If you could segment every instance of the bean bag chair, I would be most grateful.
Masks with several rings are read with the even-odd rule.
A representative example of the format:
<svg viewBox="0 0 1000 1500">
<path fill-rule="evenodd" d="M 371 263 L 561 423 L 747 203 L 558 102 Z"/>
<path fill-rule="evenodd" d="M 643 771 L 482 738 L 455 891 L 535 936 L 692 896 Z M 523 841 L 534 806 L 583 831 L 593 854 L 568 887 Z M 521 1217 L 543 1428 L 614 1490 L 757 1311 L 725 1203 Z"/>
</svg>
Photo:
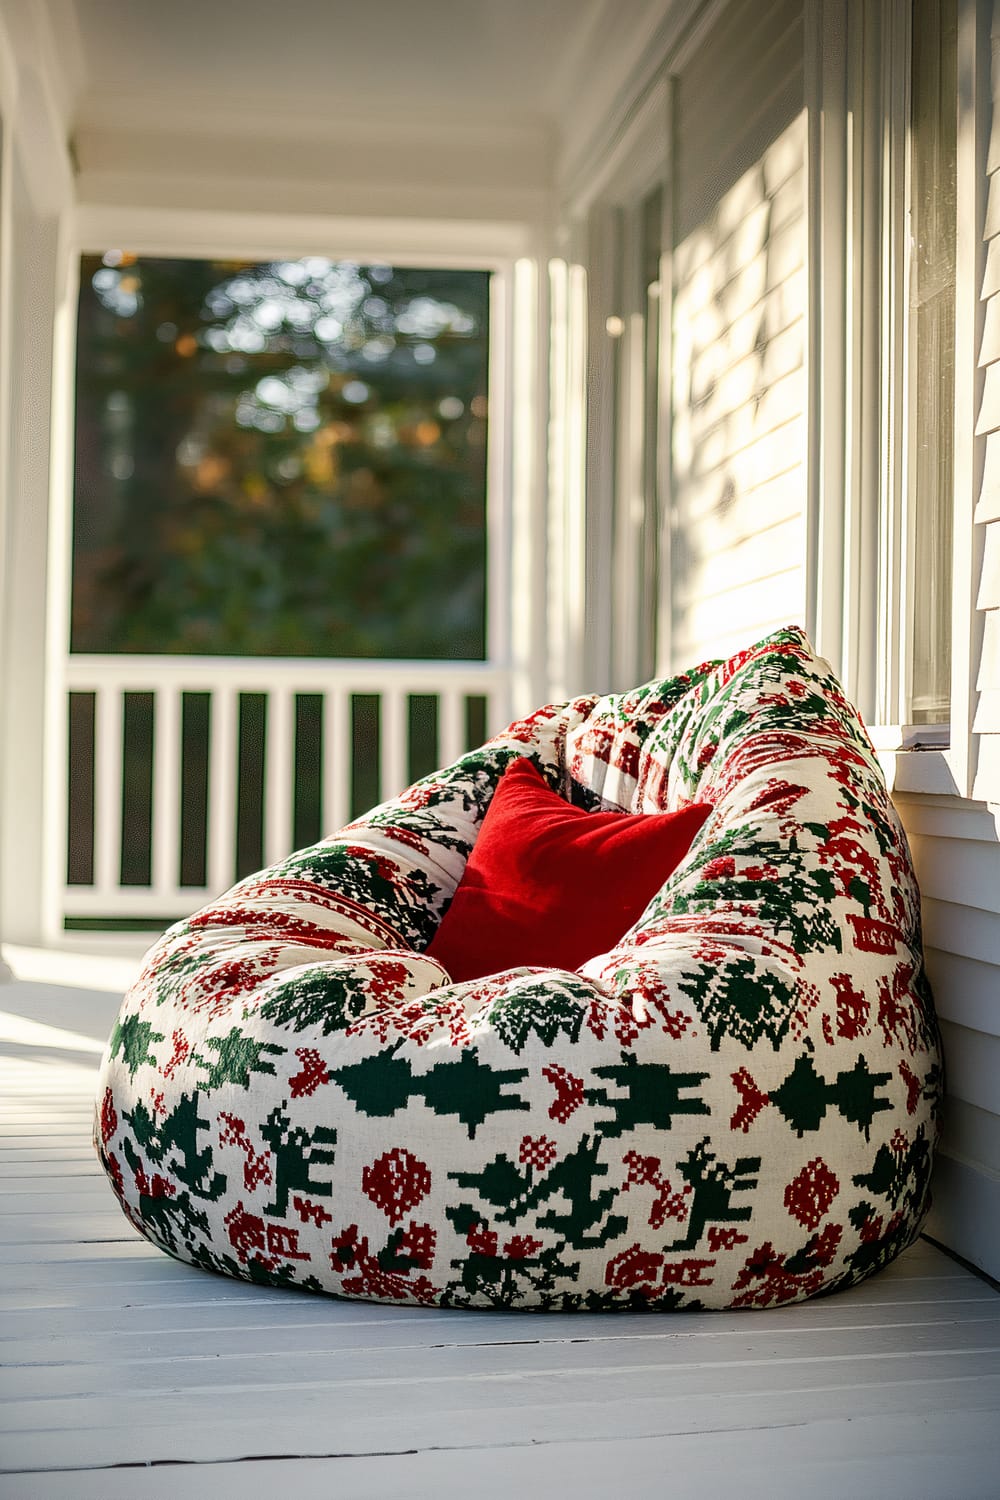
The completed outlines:
<svg viewBox="0 0 1000 1500">
<path fill-rule="evenodd" d="M 542 709 L 322 842 L 249 879 L 162 936 L 125 1001 L 102 1067 L 94 1129 L 98 1153 L 128 1219 L 154 1243 L 184 1262 L 258 1282 L 393 1303 L 566 1310 L 738 1308 L 791 1302 L 851 1285 L 885 1265 L 915 1238 L 925 1214 L 941 1084 L 937 1029 L 922 963 L 918 896 L 905 839 L 859 717 L 801 632 L 788 628 L 731 659 L 620 695 L 585 697 Z M 582 818 L 676 812 L 701 803 L 690 848 L 623 929 L 570 967 L 527 962 L 457 981 L 433 950 L 506 767 L 523 761 Z M 589 873 L 586 900 L 615 901 L 618 880 Z M 581 895 L 567 871 L 568 928 Z"/>
</svg>

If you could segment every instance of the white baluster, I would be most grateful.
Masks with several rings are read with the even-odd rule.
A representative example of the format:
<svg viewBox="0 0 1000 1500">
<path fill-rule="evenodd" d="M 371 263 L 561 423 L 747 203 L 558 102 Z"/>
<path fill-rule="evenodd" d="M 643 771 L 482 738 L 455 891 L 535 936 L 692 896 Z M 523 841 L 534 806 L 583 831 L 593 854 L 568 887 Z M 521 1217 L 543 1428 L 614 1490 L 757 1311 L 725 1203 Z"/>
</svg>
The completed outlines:
<svg viewBox="0 0 1000 1500">
<path fill-rule="evenodd" d="M 439 756 L 442 766 L 447 766 L 462 755 L 466 748 L 465 693 L 451 688 L 446 688 L 441 691 L 439 698 Z"/>
<path fill-rule="evenodd" d="M 179 885 L 181 735 L 181 689 L 174 684 L 166 682 L 157 688 L 154 695 L 153 742 L 153 772 L 152 869 L 154 890 L 169 902 L 176 896 Z"/>
<path fill-rule="evenodd" d="M 94 890 L 110 903 L 109 910 L 113 910 L 114 898 L 121 884 L 122 802 L 123 796 L 123 695 L 117 683 L 113 682 L 95 691 L 95 750 L 94 863 Z"/>
<path fill-rule="evenodd" d="M 266 738 L 264 776 L 265 808 L 265 863 L 271 865 L 288 856 L 293 847 L 295 698 L 292 690 L 283 687 L 271 689 L 267 698 Z"/>
<path fill-rule="evenodd" d="M 339 830 L 350 818 L 350 791 L 352 756 L 351 704 L 349 694 L 343 688 L 332 688 L 325 692 L 323 698 L 323 775 L 322 782 L 323 834 L 332 834 Z"/>
<path fill-rule="evenodd" d="M 398 795 L 408 785 L 407 766 L 408 733 L 407 714 L 408 697 L 403 690 L 388 686 L 381 694 L 380 717 L 380 784 L 379 799 L 383 801 Z"/>
<path fill-rule="evenodd" d="M 220 894 L 233 884 L 235 875 L 236 808 L 238 696 L 235 687 L 216 686 L 211 693 L 208 834 L 208 885 L 214 894 Z"/>
</svg>

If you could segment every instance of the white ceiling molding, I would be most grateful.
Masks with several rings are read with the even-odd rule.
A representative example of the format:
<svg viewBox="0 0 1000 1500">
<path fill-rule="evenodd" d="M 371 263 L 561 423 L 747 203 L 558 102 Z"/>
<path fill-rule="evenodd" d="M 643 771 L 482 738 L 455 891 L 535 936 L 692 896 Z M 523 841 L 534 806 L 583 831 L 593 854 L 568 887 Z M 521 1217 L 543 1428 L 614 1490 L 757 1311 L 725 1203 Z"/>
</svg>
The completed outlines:
<svg viewBox="0 0 1000 1500">
<path fill-rule="evenodd" d="M 184 182 L 192 203 L 202 197 L 208 185 L 228 199 L 280 200 L 290 208 L 311 193 L 319 211 L 348 195 L 352 200 L 403 204 L 424 191 L 456 197 L 460 218 L 470 212 L 460 206 L 463 195 L 522 203 L 533 219 L 550 191 L 553 143 L 550 129 L 522 123 L 479 124 L 456 130 L 454 123 L 421 117 L 401 129 L 398 124 L 347 117 L 279 113 L 267 103 L 224 112 L 191 103 L 181 121 L 136 99 L 118 99 L 85 109 L 74 133 L 74 152 L 80 174 L 80 197 L 91 198 L 94 183 L 134 179 L 141 203 L 174 179 Z"/>
<path fill-rule="evenodd" d="M 36 210 L 42 215 L 59 214 L 72 197 L 72 175 L 65 120 L 61 106 L 63 78 L 51 45 L 45 10 L 23 0 L 0 0 L 0 74 L 4 87 L 4 123 L 11 136 L 12 145 L 23 164 L 26 184 Z"/>
<path fill-rule="evenodd" d="M 604 204 L 623 205 L 643 194 L 661 175 L 668 142 L 670 101 L 668 80 L 661 75 L 643 96 L 641 101 L 622 125 L 610 148 L 606 148 L 596 169 L 587 175 L 581 189 L 575 197 L 564 204 L 568 221 L 581 219 L 599 198 Z"/>
<path fill-rule="evenodd" d="M 264 213 L 273 219 L 340 220 L 344 218 L 439 220 L 444 224 L 472 222 L 522 226 L 540 235 L 550 220 L 551 200 L 549 194 L 455 183 L 448 185 L 419 182 L 403 185 L 351 182 L 330 178 L 323 182 L 232 179 L 226 182 L 212 175 L 193 180 L 188 174 L 158 175 L 138 171 L 129 173 L 83 173 L 77 181 L 79 211 L 102 208 L 115 209 L 119 218 L 130 209 L 151 211 L 160 208 L 192 217 L 202 212 L 223 212 L 235 217 Z"/>
<path fill-rule="evenodd" d="M 609 34 L 597 30 L 584 65 L 587 73 L 576 82 L 581 105 L 571 122 L 566 121 L 560 135 L 560 147 L 554 168 L 560 207 L 566 213 L 572 204 L 589 199 L 594 178 L 605 172 L 608 159 L 621 153 L 622 144 L 631 134 L 635 116 L 644 109 L 650 90 L 676 66 L 692 38 L 715 21 L 729 0 L 648 0 L 632 28 L 621 30 L 621 9 L 610 5 L 603 23 Z"/>
<path fill-rule="evenodd" d="M 300 96 L 289 99 L 272 92 L 263 97 L 232 89 L 215 96 L 160 87 L 142 91 L 96 95 L 88 92 L 80 102 L 74 118 L 74 130 L 107 133 L 139 128 L 174 135 L 241 137 L 266 133 L 285 140 L 313 138 L 341 146 L 368 140 L 392 143 L 403 135 L 434 150 L 447 143 L 481 149 L 492 145 L 533 149 L 551 134 L 554 122 L 539 112 L 523 114 L 480 109 L 475 116 L 456 117 L 454 110 L 430 103 L 407 113 L 405 117 L 372 115 L 362 109 L 320 108 L 313 99 Z"/>
<path fill-rule="evenodd" d="M 168 204 L 143 206 L 130 199 L 119 203 L 104 201 L 81 204 L 75 217 L 75 250 L 94 253 L 117 245 L 140 254 L 178 255 L 209 258 L 245 257 L 266 260 L 313 254 L 335 254 L 365 263 L 406 259 L 406 264 L 499 269 L 539 248 L 530 227 L 506 221 L 429 217 L 324 215 L 309 211 L 291 215 L 259 204 L 253 209 L 236 213 L 218 205 L 180 211 Z"/>
<path fill-rule="evenodd" d="M 196 210 L 225 208 L 232 212 L 265 211 L 284 214 L 509 220 L 540 224 L 548 220 L 551 202 L 548 142 L 536 139 L 533 150 L 523 141 L 473 147 L 447 134 L 428 150 L 427 137 L 343 142 L 268 134 L 262 137 L 176 135 L 135 129 L 125 132 L 79 132 L 75 139 L 78 202 Z"/>
</svg>

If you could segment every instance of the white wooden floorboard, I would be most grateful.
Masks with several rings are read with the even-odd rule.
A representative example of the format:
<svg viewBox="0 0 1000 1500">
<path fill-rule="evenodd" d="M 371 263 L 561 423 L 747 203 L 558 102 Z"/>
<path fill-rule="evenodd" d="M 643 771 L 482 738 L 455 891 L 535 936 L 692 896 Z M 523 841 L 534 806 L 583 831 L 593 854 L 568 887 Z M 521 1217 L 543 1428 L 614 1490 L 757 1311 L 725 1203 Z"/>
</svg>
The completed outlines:
<svg viewBox="0 0 1000 1500">
<path fill-rule="evenodd" d="M 985 1413 L 947 1413 L 933 1419 L 901 1419 L 890 1428 L 878 1418 L 835 1420 L 805 1428 L 782 1427 L 722 1434 L 551 1443 L 479 1450 L 467 1448 L 356 1458 L 317 1459 L 54 1473 L 44 1475 L 44 1491 L 37 1488 L 39 1476 L 11 1476 L 2 1494 L 9 1500 L 136 1500 L 248 1500 L 294 1493 L 295 1500 L 411 1500 L 415 1496 L 434 1496 L 436 1500 L 508 1500 L 519 1495 L 528 1500 L 607 1500 L 622 1495 L 680 1497 L 684 1500 L 784 1500 L 894 1500 L 996 1500 L 994 1418 Z"/>
<path fill-rule="evenodd" d="M 574 1497 L 780 1497 L 958 1500 L 1000 1496 L 1000 1295 L 924 1241 L 888 1271 L 849 1293 L 796 1307 L 734 1314 L 565 1316 L 498 1314 L 383 1307 L 252 1287 L 173 1262 L 135 1235 L 115 1204 L 89 1145 L 95 1069 L 118 1003 L 116 994 L 17 983 L 0 988 L 0 1500 L 115 1500 L 119 1497 L 325 1497 Z"/>
</svg>

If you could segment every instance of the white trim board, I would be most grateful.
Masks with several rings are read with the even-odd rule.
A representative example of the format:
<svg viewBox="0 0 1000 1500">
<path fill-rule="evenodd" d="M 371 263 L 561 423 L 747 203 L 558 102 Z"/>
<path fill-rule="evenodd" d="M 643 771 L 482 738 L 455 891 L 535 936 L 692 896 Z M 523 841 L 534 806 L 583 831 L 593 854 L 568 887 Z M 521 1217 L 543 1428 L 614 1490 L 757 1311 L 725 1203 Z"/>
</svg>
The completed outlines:
<svg viewBox="0 0 1000 1500">
<path fill-rule="evenodd" d="M 267 210 L 245 211 L 134 206 L 125 204 L 82 202 L 74 212 L 74 238 L 78 252 L 100 252 L 115 244 L 124 244 L 135 253 L 184 256 L 270 258 L 324 253 L 361 260 L 473 269 L 507 270 L 514 258 L 542 251 L 543 243 L 536 226 L 513 220 L 472 220 L 369 215 L 287 214 Z"/>
</svg>

